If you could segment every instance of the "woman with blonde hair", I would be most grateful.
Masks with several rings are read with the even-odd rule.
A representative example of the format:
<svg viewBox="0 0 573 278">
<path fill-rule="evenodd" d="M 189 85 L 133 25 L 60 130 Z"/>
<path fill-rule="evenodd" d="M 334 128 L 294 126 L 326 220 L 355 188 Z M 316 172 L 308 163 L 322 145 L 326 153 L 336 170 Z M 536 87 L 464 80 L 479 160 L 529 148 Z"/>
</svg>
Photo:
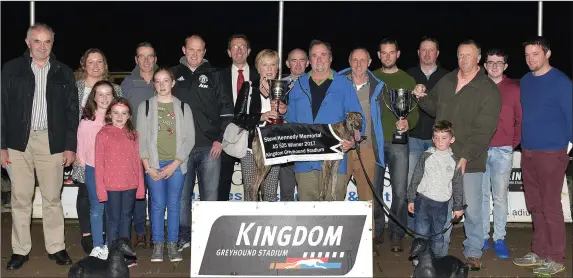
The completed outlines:
<svg viewBox="0 0 573 278">
<path fill-rule="evenodd" d="M 245 81 L 239 92 L 235 106 L 235 114 L 233 122 L 237 125 L 248 130 L 249 134 L 247 152 L 245 157 L 241 158 L 241 162 L 245 201 L 256 201 L 251 199 L 250 193 L 256 166 L 252 150 L 252 141 L 255 135 L 256 127 L 263 125 L 277 118 L 278 116 L 276 111 L 271 111 L 271 105 L 270 92 L 268 80 L 277 78 L 279 61 L 279 56 L 277 52 L 269 49 L 265 49 L 258 53 L 255 60 L 256 68 L 260 76 L 260 80 Z M 278 178 L 280 167 L 281 166 L 277 165 L 272 167 L 261 186 L 262 196 L 262 201 L 276 201 L 278 185 Z"/>
</svg>

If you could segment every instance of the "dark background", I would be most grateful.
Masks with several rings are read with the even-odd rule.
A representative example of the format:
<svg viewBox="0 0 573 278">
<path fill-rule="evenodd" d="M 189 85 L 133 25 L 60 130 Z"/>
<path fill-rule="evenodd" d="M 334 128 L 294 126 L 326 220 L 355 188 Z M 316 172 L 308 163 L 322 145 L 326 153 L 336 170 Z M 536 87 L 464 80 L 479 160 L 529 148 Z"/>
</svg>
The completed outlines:
<svg viewBox="0 0 573 278">
<path fill-rule="evenodd" d="M 385 37 L 392 37 L 398 40 L 402 52 L 397 65 L 403 69 L 416 65 L 418 61 L 416 53 L 420 38 L 425 35 L 436 37 L 440 42 L 439 62 L 450 71 L 457 66 L 456 51 L 458 45 L 463 39 L 472 38 L 482 45 L 482 64 L 487 48 L 496 47 L 504 49 L 509 55 L 509 67 L 505 74 L 512 78 L 519 78 L 527 72 L 522 44 L 526 38 L 537 34 L 537 1 L 531 2 L 297 2 L 285 1 L 284 6 L 283 61 L 288 51 L 296 47 L 307 49 L 310 41 L 315 38 L 330 42 L 333 49 L 334 58 L 332 68 L 339 70 L 348 67 L 348 54 L 353 47 L 362 46 L 370 50 L 373 61 L 371 70 L 381 66 L 376 54 L 379 41 Z M 231 61 L 226 52 L 228 37 L 237 32 L 246 34 L 250 38 L 252 51 L 248 61 L 252 64 L 257 53 L 264 48 L 278 49 L 278 2 L 50 2 L 38 1 L 36 5 L 36 21 L 48 23 L 56 33 L 53 51 L 58 59 L 75 69 L 79 67 L 79 59 L 85 50 L 92 47 L 100 48 L 107 55 L 110 71 L 131 71 L 134 66 L 134 48 L 139 42 L 148 41 L 155 46 L 158 56 L 158 65 L 171 66 L 176 64 L 182 55 L 181 47 L 187 34 L 199 33 L 207 42 L 207 57 L 215 67 L 227 67 Z M 544 16 L 543 34 L 550 41 L 552 50 L 551 64 L 572 77 L 572 2 L 543 2 Z M 3 63 L 22 54 L 26 47 L 24 40 L 29 23 L 29 2 L 1 2 L 1 33 L 2 42 L 1 57 Z"/>
</svg>

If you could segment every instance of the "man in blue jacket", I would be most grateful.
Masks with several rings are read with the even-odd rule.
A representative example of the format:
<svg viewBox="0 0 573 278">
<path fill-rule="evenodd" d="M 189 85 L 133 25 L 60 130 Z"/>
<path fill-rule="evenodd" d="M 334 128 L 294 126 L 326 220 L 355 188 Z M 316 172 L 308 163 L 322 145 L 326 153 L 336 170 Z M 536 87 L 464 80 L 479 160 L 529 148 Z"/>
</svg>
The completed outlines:
<svg viewBox="0 0 573 278">
<path fill-rule="evenodd" d="M 356 48 L 350 52 L 349 61 L 351 67 L 341 71 L 340 74 L 344 75 L 352 84 L 357 93 L 360 104 L 363 110 L 366 123 L 364 127 L 364 134 L 366 139 L 360 145 L 360 154 L 368 176 L 372 182 L 379 196 L 383 196 L 383 187 L 385 167 L 384 160 L 384 143 L 381 116 L 381 111 L 383 102 L 380 98 L 382 97 L 382 90 L 385 84 L 372 73 L 368 68 L 372 60 L 368 50 L 364 48 Z M 348 158 L 348 165 L 347 180 L 354 175 L 359 200 L 362 201 L 374 200 L 373 195 L 369 186 L 363 170 L 356 150 L 350 150 Z M 379 245 L 383 243 L 383 233 L 385 221 L 382 205 L 374 201 L 374 244 Z M 374 248 L 374 256 L 379 255 Z"/>
<path fill-rule="evenodd" d="M 330 44 L 317 40 L 312 40 L 309 50 L 312 70 L 299 78 L 290 92 L 285 121 L 292 123 L 317 124 L 333 124 L 345 120 L 347 112 L 359 112 L 363 115 L 360 103 L 351 82 L 344 76 L 337 73 L 330 68 L 332 61 L 332 54 Z M 322 161 L 313 161 L 311 162 L 296 162 L 294 170 L 298 186 L 298 196 L 300 201 L 319 201 L 319 181 L 322 174 Z M 333 197 L 327 194 L 327 201 L 341 201 L 345 199 L 347 183 L 346 175 L 347 169 L 346 156 L 339 165 L 335 191 L 337 196 Z M 354 141 L 345 140 L 342 144 L 342 149 L 345 153 L 353 147 Z M 362 126 L 366 125 L 364 118 Z"/>
</svg>

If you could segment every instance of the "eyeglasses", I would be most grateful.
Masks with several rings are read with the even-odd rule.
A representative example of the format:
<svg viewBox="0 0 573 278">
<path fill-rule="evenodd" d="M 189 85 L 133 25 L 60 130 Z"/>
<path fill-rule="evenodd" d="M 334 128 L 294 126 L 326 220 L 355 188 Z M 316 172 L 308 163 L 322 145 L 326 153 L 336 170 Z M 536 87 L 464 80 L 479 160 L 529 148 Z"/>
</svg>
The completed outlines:
<svg viewBox="0 0 573 278">
<path fill-rule="evenodd" d="M 492 67 L 494 65 L 498 66 L 499 67 L 503 66 L 506 63 L 502 61 L 495 62 L 491 61 L 488 61 L 486 62 L 487 66 Z"/>
<path fill-rule="evenodd" d="M 243 51 L 247 49 L 247 45 L 232 45 L 230 48 L 230 49 L 235 51 L 239 49 L 243 50 Z"/>
</svg>

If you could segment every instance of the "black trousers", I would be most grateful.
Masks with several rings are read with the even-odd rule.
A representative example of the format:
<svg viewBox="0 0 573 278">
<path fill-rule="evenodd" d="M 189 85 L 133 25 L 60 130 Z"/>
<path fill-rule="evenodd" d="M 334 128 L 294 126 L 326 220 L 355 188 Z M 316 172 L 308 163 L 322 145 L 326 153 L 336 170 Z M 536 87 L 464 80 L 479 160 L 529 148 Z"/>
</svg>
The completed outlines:
<svg viewBox="0 0 573 278">
<path fill-rule="evenodd" d="M 280 198 L 281 201 L 295 201 L 295 196 L 294 198 L 296 184 L 296 180 L 294 170 L 294 163 L 289 163 L 281 165 L 279 174 Z"/>
<path fill-rule="evenodd" d="M 223 151 L 221 153 L 221 166 L 219 182 L 218 193 L 218 201 L 229 201 L 232 182 L 232 178 L 234 170 L 235 163 L 240 161 L 237 158 L 230 156 Z"/>
</svg>

